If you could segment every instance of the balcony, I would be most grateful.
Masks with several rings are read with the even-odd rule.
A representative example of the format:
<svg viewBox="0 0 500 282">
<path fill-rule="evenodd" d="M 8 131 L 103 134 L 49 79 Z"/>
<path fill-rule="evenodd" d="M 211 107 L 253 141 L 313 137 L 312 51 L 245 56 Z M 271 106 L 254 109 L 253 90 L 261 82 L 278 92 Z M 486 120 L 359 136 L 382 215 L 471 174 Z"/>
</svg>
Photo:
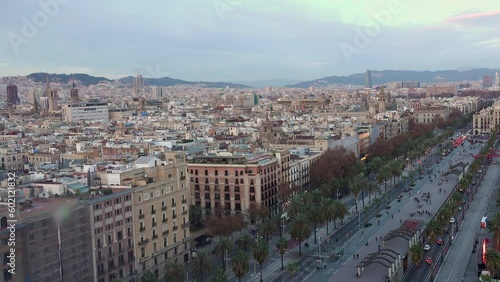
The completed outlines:
<svg viewBox="0 0 500 282">
<path fill-rule="evenodd" d="M 173 230 L 174 231 L 178 230 L 178 226 L 175 226 L 172 228 Z"/>
<path fill-rule="evenodd" d="M 142 232 L 144 232 L 146 228 L 144 227 L 140 227 L 139 231 Z"/>
<path fill-rule="evenodd" d="M 152 224 L 152 227 L 156 227 L 157 225 L 156 221 L 155 223 L 154 221 Z"/>
<path fill-rule="evenodd" d="M 164 236 L 168 235 L 169 234 L 169 230 L 165 230 L 167 231 L 163 231 L 162 234 Z"/>
<path fill-rule="evenodd" d="M 189 212 L 186 210 L 181 213 L 184 215 L 185 215 Z"/>
<path fill-rule="evenodd" d="M 161 209 L 162 211 L 166 211 L 167 210 L 167 206 L 163 206 Z"/>
<path fill-rule="evenodd" d="M 118 254 L 122 254 L 125 250 L 125 248 L 120 248 L 122 249 L 118 249 Z"/>
<path fill-rule="evenodd" d="M 149 239 L 144 239 L 146 240 L 142 240 L 137 244 L 140 246 L 147 244 L 149 241 Z"/>
<path fill-rule="evenodd" d="M 112 264 L 108 266 L 109 271 L 110 270 L 112 270 L 116 269 L 116 265 Z"/>
<path fill-rule="evenodd" d="M 188 228 L 190 226 L 190 222 L 189 221 L 187 222 L 182 224 L 182 228 Z"/>
<path fill-rule="evenodd" d="M 186 178 L 186 176 L 181 176 L 180 178 L 181 180 L 185 180 Z"/>
<path fill-rule="evenodd" d="M 183 199 L 182 202 L 184 204 L 188 203 L 187 202 L 187 199 Z"/>
<path fill-rule="evenodd" d="M 135 256 L 129 256 L 128 258 L 128 262 L 131 263 L 131 262 L 135 262 Z"/>
<path fill-rule="evenodd" d="M 152 237 L 153 241 L 154 240 L 158 238 L 158 234 L 154 234 Z"/>
<path fill-rule="evenodd" d="M 172 203 L 172 207 L 176 207 L 176 203 L 174 203 L 176 202 Z"/>
<path fill-rule="evenodd" d="M 167 223 L 167 218 L 163 218 L 165 219 L 162 219 L 162 223 Z"/>
<path fill-rule="evenodd" d="M 120 268 L 126 265 L 126 261 L 124 259 L 123 261 L 119 261 L 118 265 L 119 265 Z"/>
<path fill-rule="evenodd" d="M 102 269 L 100 270 L 98 270 L 98 275 L 101 276 L 106 274 L 108 272 L 106 270 Z"/>
<path fill-rule="evenodd" d="M 104 256 L 98 256 L 97 258 L 97 262 L 101 262 L 104 261 Z"/>
<path fill-rule="evenodd" d="M 143 219 L 145 216 L 145 214 L 141 214 L 137 217 L 140 219 Z"/>
<path fill-rule="evenodd" d="M 171 217 L 174 219 L 178 218 L 177 217 L 177 215 L 175 214 Z"/>
<path fill-rule="evenodd" d="M 151 210 L 151 214 L 153 215 L 156 214 L 156 210 Z"/>
</svg>

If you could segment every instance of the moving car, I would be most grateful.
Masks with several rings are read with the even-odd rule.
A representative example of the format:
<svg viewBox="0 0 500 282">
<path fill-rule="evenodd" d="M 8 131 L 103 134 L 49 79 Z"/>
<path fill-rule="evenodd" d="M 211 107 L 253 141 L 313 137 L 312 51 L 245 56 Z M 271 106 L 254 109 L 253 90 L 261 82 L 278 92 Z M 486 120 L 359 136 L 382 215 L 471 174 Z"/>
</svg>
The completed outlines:
<svg viewBox="0 0 500 282">
<path fill-rule="evenodd" d="M 426 245 L 425 244 L 423 248 L 424 250 L 425 251 L 429 251 L 431 247 L 429 246 L 431 245 L 427 244 Z"/>
<path fill-rule="evenodd" d="M 428 265 L 432 264 L 432 258 L 428 257 L 426 259 L 427 264 L 430 264 Z"/>
<path fill-rule="evenodd" d="M 455 223 L 455 220 L 453 216 L 450 220 L 450 223 L 453 223 L 451 224 Z"/>
<path fill-rule="evenodd" d="M 438 245 L 442 245 L 443 243 L 443 242 L 442 238 L 438 238 L 436 241 L 436 242 Z"/>
</svg>

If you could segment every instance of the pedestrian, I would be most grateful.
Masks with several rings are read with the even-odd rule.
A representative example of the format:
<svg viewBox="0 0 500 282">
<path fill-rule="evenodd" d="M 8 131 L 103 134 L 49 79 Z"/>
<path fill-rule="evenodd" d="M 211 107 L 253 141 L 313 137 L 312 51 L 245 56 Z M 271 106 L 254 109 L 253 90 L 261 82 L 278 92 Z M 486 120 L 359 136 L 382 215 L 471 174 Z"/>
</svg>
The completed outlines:
<svg viewBox="0 0 500 282">
<path fill-rule="evenodd" d="M 354 253 L 353 255 L 353 259 L 357 258 L 356 257 Z"/>
<path fill-rule="evenodd" d="M 338 238 L 335 239 L 336 243 L 338 243 Z"/>
<path fill-rule="evenodd" d="M 359 254 L 356 254 L 357 258 L 358 260 L 359 258 Z"/>
<path fill-rule="evenodd" d="M 377 241 L 377 237 L 375 237 L 376 242 Z"/>
<path fill-rule="evenodd" d="M 394 215 L 390 215 L 392 216 L 392 219 L 394 219 Z"/>
</svg>

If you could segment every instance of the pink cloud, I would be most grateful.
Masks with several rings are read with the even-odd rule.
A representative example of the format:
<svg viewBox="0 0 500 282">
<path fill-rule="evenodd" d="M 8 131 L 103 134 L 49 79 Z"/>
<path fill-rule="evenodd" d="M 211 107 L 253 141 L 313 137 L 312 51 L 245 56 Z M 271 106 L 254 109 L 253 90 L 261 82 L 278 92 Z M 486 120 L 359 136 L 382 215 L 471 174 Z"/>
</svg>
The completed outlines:
<svg viewBox="0 0 500 282">
<path fill-rule="evenodd" d="M 465 21 L 480 19 L 487 17 L 498 16 L 500 16 L 500 10 L 496 10 L 498 11 L 492 11 L 473 13 L 460 15 L 451 17 L 445 20 L 445 22 L 452 23 L 450 22 Z"/>
</svg>

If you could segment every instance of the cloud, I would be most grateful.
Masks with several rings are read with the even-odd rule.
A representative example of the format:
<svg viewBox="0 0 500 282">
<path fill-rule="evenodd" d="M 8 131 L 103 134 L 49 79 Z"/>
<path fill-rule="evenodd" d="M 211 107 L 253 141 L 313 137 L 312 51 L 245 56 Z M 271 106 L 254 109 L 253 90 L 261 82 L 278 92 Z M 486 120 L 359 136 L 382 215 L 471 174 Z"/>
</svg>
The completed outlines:
<svg viewBox="0 0 500 282">
<path fill-rule="evenodd" d="M 492 17 L 499 17 L 500 15 L 500 10 L 495 10 L 497 11 L 489 11 L 472 13 L 464 14 L 451 17 L 450 17 L 444 21 L 450 23 L 459 22 L 466 22 Z"/>
</svg>

